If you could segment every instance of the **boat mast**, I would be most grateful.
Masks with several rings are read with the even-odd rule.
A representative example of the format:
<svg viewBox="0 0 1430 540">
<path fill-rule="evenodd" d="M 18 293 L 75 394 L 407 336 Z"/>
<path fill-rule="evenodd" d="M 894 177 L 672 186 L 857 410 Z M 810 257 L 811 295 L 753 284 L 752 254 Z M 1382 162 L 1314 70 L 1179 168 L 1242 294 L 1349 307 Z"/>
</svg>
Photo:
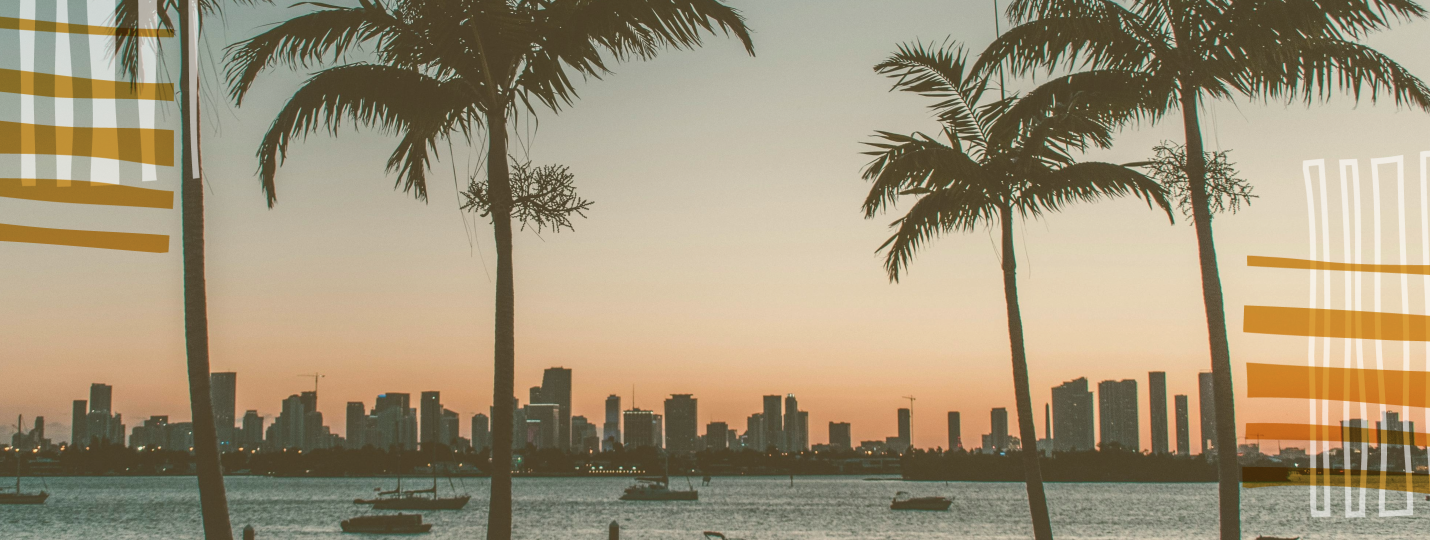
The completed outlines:
<svg viewBox="0 0 1430 540">
<path fill-rule="evenodd" d="M 16 488 L 15 486 L 16 495 L 19 496 L 20 492 L 21 462 L 20 464 L 21 456 L 20 448 L 16 447 Z M 17 433 L 23 433 L 23 415 L 19 415 L 17 418 Z"/>
</svg>

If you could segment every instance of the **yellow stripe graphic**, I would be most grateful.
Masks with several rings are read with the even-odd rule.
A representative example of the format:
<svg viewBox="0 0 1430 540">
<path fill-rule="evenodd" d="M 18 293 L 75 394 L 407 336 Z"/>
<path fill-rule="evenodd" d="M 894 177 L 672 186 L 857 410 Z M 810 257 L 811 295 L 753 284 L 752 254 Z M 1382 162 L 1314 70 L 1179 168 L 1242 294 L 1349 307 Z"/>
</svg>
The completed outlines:
<svg viewBox="0 0 1430 540">
<path fill-rule="evenodd" d="M 1247 256 L 1247 266 L 1255 267 L 1315 270 L 1346 271 L 1422 275 L 1430 275 L 1430 266 L 1418 265 L 1360 264 L 1318 261 L 1290 258 L 1255 256 Z"/>
<path fill-rule="evenodd" d="M 33 31 L 59 33 L 114 36 L 121 35 L 132 35 L 140 37 L 173 37 L 175 33 L 171 30 L 156 28 L 146 28 L 134 29 L 66 23 L 6 17 L 0 17 L 0 29 Z"/>
<path fill-rule="evenodd" d="M 1276 335 L 1371 339 L 1380 340 L 1425 342 L 1430 340 L 1430 317 L 1417 315 L 1324 309 L 1298 308 L 1247 305 L 1244 309 L 1244 332 Z"/>
<path fill-rule="evenodd" d="M 0 242 L 15 242 L 70 246 L 157 253 L 167 253 L 169 249 L 169 236 L 163 235 L 45 228 L 0 224 Z"/>
<path fill-rule="evenodd" d="M 173 101 L 174 97 L 173 85 L 169 83 L 135 83 L 75 77 L 6 69 L 0 69 L 0 92 L 58 98 L 95 99 L 136 99 L 166 101 Z"/>
<path fill-rule="evenodd" d="M 121 206 L 168 209 L 173 209 L 174 193 L 170 191 L 135 187 L 97 182 L 43 179 L 37 180 L 29 179 L 0 178 L 0 197 L 63 203 Z"/>
<path fill-rule="evenodd" d="M 174 166 L 174 136 L 172 130 L 133 128 L 86 128 L 25 124 L 0 121 L 0 154 L 66 155 L 102 158 L 164 166 Z"/>
</svg>

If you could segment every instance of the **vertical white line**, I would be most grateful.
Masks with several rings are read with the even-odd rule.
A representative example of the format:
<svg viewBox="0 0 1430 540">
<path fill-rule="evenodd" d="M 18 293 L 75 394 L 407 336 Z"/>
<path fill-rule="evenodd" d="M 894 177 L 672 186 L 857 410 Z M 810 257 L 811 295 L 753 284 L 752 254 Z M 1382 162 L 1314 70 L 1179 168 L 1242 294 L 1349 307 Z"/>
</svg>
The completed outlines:
<svg viewBox="0 0 1430 540">
<path fill-rule="evenodd" d="M 73 76 L 72 57 L 68 35 L 55 33 L 55 74 L 62 76 Z M 74 118 L 74 98 L 58 98 L 54 98 L 55 115 L 55 125 L 75 127 Z M 56 155 L 56 179 L 61 181 L 60 185 L 66 184 L 73 179 L 73 164 L 76 157 L 72 155 Z M 62 2 L 56 8 L 56 23 L 66 23 L 70 21 L 69 10 L 73 7 L 67 2 Z"/>
<path fill-rule="evenodd" d="M 30 31 L 18 32 L 20 40 L 19 46 L 20 66 L 21 71 L 32 72 L 36 70 L 35 64 L 36 46 L 36 32 Z M 19 157 L 21 164 L 20 177 L 24 185 L 33 185 L 37 174 L 37 156 L 32 153 L 26 154 L 22 153 Z M 20 123 L 25 124 L 35 124 L 35 96 L 23 92 L 20 96 Z M 35 0 L 20 0 L 19 18 L 33 20 L 38 16 Z"/>
<path fill-rule="evenodd" d="M 137 38 L 139 46 L 138 80 L 145 82 L 157 82 L 157 47 L 159 38 Z M 156 0 L 140 0 L 138 8 L 139 16 L 136 27 L 140 29 L 149 29 L 158 28 Z M 140 127 L 146 129 L 153 129 L 157 127 L 156 110 L 156 101 L 142 99 L 137 101 Z M 158 177 L 158 165 L 145 163 L 141 167 L 141 182 L 157 181 Z"/>
<path fill-rule="evenodd" d="M 1354 233 L 1347 241 L 1347 248 L 1354 254 L 1353 262 L 1358 265 L 1363 263 L 1363 226 L 1361 194 L 1359 179 L 1358 160 L 1340 160 L 1342 182 L 1349 177 L 1351 186 L 1350 202 L 1343 201 L 1343 209 L 1349 203 Z M 1346 488 L 1346 517 L 1365 517 L 1366 503 L 1366 489 L 1363 485 L 1359 490 L 1359 508 L 1353 511 L 1351 503 L 1352 483 L 1351 475 L 1347 474 L 1345 478 Z M 1363 311 L 1363 280 L 1360 272 L 1352 272 L 1347 274 L 1349 285 L 1353 284 L 1353 300 L 1353 311 Z M 1359 429 L 1362 435 L 1367 435 L 1366 406 L 1363 402 L 1360 407 L 1360 419 L 1350 420 L 1350 403 L 1343 402 L 1344 417 L 1348 419 L 1348 424 Z M 1354 346 L 1355 368 L 1364 369 L 1364 341 L 1358 337 L 1350 340 Z M 1361 441 L 1359 445 L 1361 451 L 1360 470 L 1365 471 L 1368 467 L 1368 441 Z M 1350 471 L 1349 456 L 1350 452 L 1345 452 L 1343 469 Z M 1345 361 L 1346 367 L 1351 368 L 1349 355 Z"/>
<path fill-rule="evenodd" d="M 1397 178 L 1399 250 L 1399 265 L 1407 264 L 1407 249 L 1405 207 L 1405 191 L 1403 155 L 1392 157 L 1371 159 L 1373 182 L 1379 186 L 1379 166 L 1386 164 L 1397 164 Z M 1406 474 L 1414 473 L 1409 461 L 1409 453 L 1404 451 L 1405 445 L 1389 445 L 1384 442 L 1390 438 L 1382 432 L 1383 438 L 1380 447 L 1380 466 L 1381 488 L 1379 492 L 1379 515 L 1383 517 L 1408 516 L 1413 514 L 1413 496 L 1410 490 L 1405 490 L 1406 508 L 1400 510 L 1386 511 L 1385 506 L 1387 474 L 1391 447 L 1398 446 L 1406 458 Z M 1408 274 L 1402 272 L 1400 290 L 1402 313 L 1408 315 L 1410 311 L 1409 300 L 1409 281 Z M 1402 357 L 1403 369 L 1408 371 L 1410 367 L 1410 343 L 1408 339 L 1401 341 L 1403 353 Z M 1382 430 L 1388 430 L 1392 428 L 1387 415 L 1388 406 L 1381 403 Z M 1402 423 L 1408 421 L 1409 411 L 1408 406 L 1402 406 Z M 1382 379 L 1377 377 L 1380 395 L 1385 395 Z M 1403 427 L 1399 427 L 1398 431 L 1406 431 Z M 1378 369 L 1384 369 L 1383 365 L 1378 365 Z M 1413 480 L 1407 475 L 1407 481 Z"/>
<path fill-rule="evenodd" d="M 189 156 L 194 178 L 201 177 L 199 154 L 199 102 L 198 98 L 199 88 L 199 30 L 197 26 L 199 19 L 198 0 L 191 0 L 187 2 L 189 14 L 188 21 L 195 26 L 191 31 L 187 32 L 189 39 L 185 45 L 190 50 L 188 67 L 189 91 L 184 97 L 187 102 L 193 119 L 190 124 L 192 129 L 188 129 L 185 135 L 186 141 L 190 146 Z"/>
<path fill-rule="evenodd" d="M 1330 517 L 1331 513 L 1330 483 L 1327 475 L 1322 475 L 1317 469 L 1315 456 L 1323 454 L 1324 467 L 1320 469 L 1329 474 L 1329 442 L 1324 452 L 1320 450 L 1318 441 L 1313 437 L 1309 444 L 1311 460 L 1310 466 L 1313 482 L 1309 487 L 1311 512 L 1312 517 Z M 1317 167 L 1321 185 L 1325 185 L 1325 163 L 1323 159 L 1303 161 L 1303 176 L 1305 184 L 1308 214 L 1309 260 L 1318 261 L 1315 192 L 1310 171 L 1312 167 Z M 1309 283 L 1309 306 L 1313 309 L 1319 308 L 1317 291 L 1318 271 L 1311 271 Z M 1317 410 L 1318 403 L 1325 407 L 1326 401 L 1313 399 L 1308 401 L 1310 425 L 1321 425 L 1325 421 L 1318 419 Z M 1308 338 L 1308 352 L 1307 361 L 1310 368 L 1316 368 L 1316 338 L 1312 336 Z M 1324 492 L 1325 509 L 1319 508 L 1317 488 L 1319 483 Z M 1319 482 L 1322 477 L 1328 479 L 1323 483 Z M 1325 260 L 1330 261 L 1328 252 Z"/>
</svg>

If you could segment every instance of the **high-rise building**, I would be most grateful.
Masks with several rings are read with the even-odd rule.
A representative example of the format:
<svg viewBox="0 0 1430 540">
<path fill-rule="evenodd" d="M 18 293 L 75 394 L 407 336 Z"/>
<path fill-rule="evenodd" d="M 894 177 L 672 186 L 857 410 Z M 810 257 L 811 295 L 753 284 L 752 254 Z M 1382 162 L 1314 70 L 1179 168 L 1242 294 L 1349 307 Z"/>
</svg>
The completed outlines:
<svg viewBox="0 0 1430 540">
<path fill-rule="evenodd" d="M 898 433 L 897 438 L 902 447 L 896 450 L 902 452 L 912 446 L 911 431 L 911 410 L 908 408 L 899 408 L 897 411 L 897 425 Z"/>
<path fill-rule="evenodd" d="M 840 449 L 847 450 L 852 449 L 852 440 L 850 423 L 845 422 L 829 422 L 829 445 Z"/>
<path fill-rule="evenodd" d="M 799 410 L 797 400 L 793 393 L 787 395 L 785 399 L 784 426 L 784 437 L 782 443 L 781 450 L 789 452 L 798 452 L 807 449 L 807 445 L 802 443 L 799 425 Z"/>
<path fill-rule="evenodd" d="M 377 437 L 377 447 L 386 450 L 395 447 L 406 449 L 417 449 L 417 414 L 415 409 L 410 406 L 410 395 L 406 393 L 386 393 L 377 396 L 372 414 L 375 418 Z"/>
<path fill-rule="evenodd" d="M 86 447 L 89 443 L 89 438 L 86 433 L 88 412 L 87 400 L 74 400 L 72 406 L 72 427 L 70 445 L 79 448 Z"/>
<path fill-rule="evenodd" d="M 674 394 L 664 401 L 664 418 L 667 423 L 665 431 L 666 448 L 673 454 L 684 454 L 696 452 L 698 448 L 698 417 L 697 410 L 698 400 L 693 398 L 691 394 Z"/>
<path fill-rule="evenodd" d="M 644 447 L 658 447 L 655 420 L 655 416 L 652 411 L 637 409 L 632 409 L 623 412 L 624 434 L 624 447 L 629 450 Z"/>
<path fill-rule="evenodd" d="M 728 449 L 728 425 L 724 422 L 712 422 L 707 424 L 705 436 L 705 450 L 710 451 L 719 451 Z"/>
<path fill-rule="evenodd" d="M 1105 450 L 1115 444 L 1124 450 L 1139 452 L 1139 442 L 1137 384 L 1132 378 L 1119 381 L 1108 380 L 1098 383 L 1100 446 Z"/>
<path fill-rule="evenodd" d="M 235 432 L 236 408 L 236 372 L 216 372 L 210 374 L 211 402 L 220 452 L 226 452 L 236 447 Z"/>
<path fill-rule="evenodd" d="M 792 450 L 801 452 L 809 450 L 808 423 L 809 411 L 797 411 L 795 424 L 796 428 L 796 447 Z"/>
<path fill-rule="evenodd" d="M 589 445 L 586 439 L 588 433 L 594 433 L 594 425 L 590 423 L 584 416 L 576 415 L 572 415 L 571 422 L 572 443 L 571 448 L 574 453 L 584 453 L 599 450 L 599 437 L 596 441 L 596 445 Z"/>
<path fill-rule="evenodd" d="M 1166 401 L 1166 373 L 1159 372 L 1149 372 L 1149 383 L 1151 443 L 1151 450 L 1153 454 L 1165 454 L 1169 452 L 1168 441 L 1168 431 Z"/>
<path fill-rule="evenodd" d="M 264 434 L 264 418 L 258 414 L 257 410 L 247 410 L 243 418 L 243 427 L 240 445 L 241 449 L 251 450 L 260 448 L 262 446 Z"/>
<path fill-rule="evenodd" d="M 1009 450 L 1008 415 L 1006 408 L 991 408 L 990 415 L 990 425 L 991 427 L 987 446 L 991 447 L 991 453 L 995 453 Z"/>
<path fill-rule="evenodd" d="M 277 426 L 277 441 L 272 441 L 274 450 L 293 449 L 305 449 L 305 436 L 308 432 L 306 422 L 309 417 L 305 401 L 300 395 L 291 395 L 282 402 L 281 412 L 273 424 Z"/>
<path fill-rule="evenodd" d="M 438 442 L 447 446 L 452 449 L 457 449 L 460 437 L 460 417 L 458 413 L 444 408 L 441 415 L 441 422 L 439 432 Z"/>
<path fill-rule="evenodd" d="M 443 409 L 439 391 L 425 391 L 420 394 L 420 405 L 419 442 L 424 448 L 440 441 L 440 435 Z"/>
<path fill-rule="evenodd" d="M 524 409 L 526 422 L 525 439 L 526 443 L 540 449 L 555 449 L 560 448 L 559 443 L 559 405 L 554 403 L 529 403 Z"/>
<path fill-rule="evenodd" d="M 365 404 L 360 401 L 347 402 L 346 409 L 345 428 L 346 436 L 345 447 L 352 449 L 359 449 L 370 443 L 365 441 L 365 426 L 368 416 Z"/>
<path fill-rule="evenodd" d="M 763 451 L 769 447 L 773 447 L 778 450 L 782 450 L 783 436 L 783 429 L 781 406 L 781 397 L 777 395 L 765 395 L 763 401 L 762 423 L 764 431 L 761 442 L 765 448 L 760 449 Z"/>
<path fill-rule="evenodd" d="M 947 449 L 951 451 L 962 448 L 961 435 L 961 422 L 960 413 L 952 411 L 947 413 L 948 445 Z"/>
<path fill-rule="evenodd" d="M 1176 395 L 1174 398 L 1176 422 L 1176 436 L 1177 454 L 1184 456 L 1190 455 L 1189 412 L 1188 399 L 1188 395 Z"/>
<path fill-rule="evenodd" d="M 1089 451 L 1095 449 L 1093 395 L 1088 389 L 1088 382 L 1086 378 L 1079 378 L 1065 383 L 1052 389 L 1053 438 L 1053 450 L 1060 452 Z"/>
<path fill-rule="evenodd" d="M 120 415 L 112 411 L 112 387 L 102 383 L 93 383 L 90 390 L 89 411 L 86 416 L 85 429 L 86 443 L 91 445 L 97 442 L 100 444 L 124 446 L 125 428 Z"/>
<path fill-rule="evenodd" d="M 743 444 L 745 448 L 754 450 L 758 452 L 765 452 L 769 446 L 765 442 L 766 431 L 764 427 L 763 417 L 763 413 L 757 413 L 750 415 L 747 419 L 746 439 Z"/>
<path fill-rule="evenodd" d="M 92 383 L 90 391 L 90 412 L 104 412 L 107 414 L 112 412 L 112 386 L 101 383 Z"/>
<path fill-rule="evenodd" d="M 601 448 L 604 451 L 612 451 L 621 440 L 620 421 L 620 396 L 612 394 L 607 397 L 605 403 L 605 421 L 602 427 L 602 432 L 603 436 Z"/>
<path fill-rule="evenodd" d="M 481 452 L 491 446 L 489 427 L 489 418 L 483 414 L 478 413 L 473 415 L 471 422 L 471 439 L 474 452 Z"/>
<path fill-rule="evenodd" d="M 1201 451 L 1204 454 L 1215 447 L 1215 433 L 1216 429 L 1213 382 L 1212 373 L 1204 372 L 1198 374 Z"/>
<path fill-rule="evenodd" d="M 654 446 L 657 448 L 663 448 L 665 428 L 663 415 L 659 414 L 653 414 L 654 434 Z"/>
<path fill-rule="evenodd" d="M 545 370 L 543 375 L 542 390 L 543 396 L 548 403 L 554 403 L 558 405 L 558 431 L 557 435 L 558 447 L 563 450 L 570 450 L 572 439 L 571 425 L 572 409 L 572 369 L 560 367 L 553 367 Z"/>
</svg>

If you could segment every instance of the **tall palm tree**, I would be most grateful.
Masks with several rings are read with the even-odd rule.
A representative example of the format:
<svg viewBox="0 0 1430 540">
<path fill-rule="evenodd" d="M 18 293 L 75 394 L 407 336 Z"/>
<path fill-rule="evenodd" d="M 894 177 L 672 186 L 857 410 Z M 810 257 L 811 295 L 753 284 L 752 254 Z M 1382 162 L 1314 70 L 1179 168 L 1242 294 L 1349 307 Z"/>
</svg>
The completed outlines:
<svg viewBox="0 0 1430 540">
<path fill-rule="evenodd" d="M 211 399 L 205 258 L 204 210 L 200 139 L 199 78 L 197 63 L 201 14 L 217 13 L 224 2 L 220 0 L 159 0 L 149 5 L 156 13 L 144 13 L 140 0 L 118 0 L 114 16 L 116 26 L 122 29 L 137 29 L 151 23 L 147 20 L 151 15 L 157 16 L 159 26 L 172 31 L 177 17 L 181 51 L 180 88 L 181 138 L 180 199 L 186 354 L 194 445 L 195 470 L 199 491 L 205 539 L 213 540 L 231 540 L 232 532 L 223 480 L 222 465 Z M 116 58 L 123 74 L 133 81 L 138 78 L 143 40 L 138 33 L 121 31 L 115 37 Z M 231 0 L 230 3 L 250 5 L 270 0 Z"/>
<path fill-rule="evenodd" d="M 323 128 L 334 131 L 343 120 L 400 135 L 399 145 L 388 161 L 389 171 L 397 171 L 399 185 L 419 199 L 426 200 L 425 176 L 431 152 L 440 140 L 482 134 L 486 139 L 487 194 L 497 252 L 496 309 L 494 345 L 492 473 L 488 539 L 509 539 L 511 532 L 511 490 L 512 424 L 500 419 L 513 417 L 515 347 L 512 236 L 513 195 L 508 156 L 508 123 L 521 112 L 534 115 L 538 105 L 556 112 L 576 99 L 573 76 L 599 78 L 608 73 L 607 60 L 649 59 L 666 47 L 681 49 L 701 46 L 703 34 L 734 34 L 753 55 L 749 33 L 739 12 L 714 0 L 361 0 L 356 8 L 314 4 L 321 9 L 293 18 L 230 48 L 228 72 L 231 96 L 239 105 L 261 72 L 280 63 L 291 68 L 334 62 L 359 45 L 369 45 L 371 61 L 344 64 L 318 72 L 298 90 L 279 113 L 258 149 L 262 184 L 270 206 L 276 201 L 274 177 L 292 139 Z"/>
<path fill-rule="evenodd" d="M 1018 424 L 1027 493 L 1036 539 L 1051 540 L 1052 534 L 1040 468 L 1017 287 L 1013 227 L 1014 216 L 1036 217 L 1071 204 L 1132 195 L 1173 214 L 1160 185 L 1127 166 L 1098 162 L 1077 163 L 1071 154 L 1092 145 L 1109 146 L 1113 127 L 1137 109 L 1115 104 L 1140 101 L 1135 89 L 1101 90 L 1098 76 L 1074 75 L 1054 79 L 1024 95 L 984 101 L 990 82 L 985 74 L 969 68 L 965 52 L 954 44 L 938 49 L 915 44 L 900 46 L 897 53 L 874 68 L 877 72 L 896 79 L 895 88 L 941 100 L 932 107 L 944 126 L 937 138 L 918 133 L 903 135 L 881 131 L 870 155 L 876 156 L 862 175 L 874 183 L 862 207 L 868 219 L 890 210 L 902 195 L 918 195 L 917 201 L 891 226 L 896 232 L 879 248 L 886 252 L 885 269 L 895 283 L 920 248 L 937 235 L 997 226 L 1001 234 L 1001 260 Z"/>
<path fill-rule="evenodd" d="M 1109 76 L 1109 84 L 1142 86 L 1156 98 L 1144 100 L 1147 116 L 1154 118 L 1179 108 L 1183 116 L 1191 203 L 1197 239 L 1212 370 L 1220 503 L 1220 528 L 1222 540 L 1239 539 L 1240 476 L 1230 357 L 1222 291 L 1216 259 L 1207 186 L 1205 157 L 1198 108 L 1205 99 L 1229 98 L 1236 94 L 1265 99 L 1326 99 L 1338 88 L 1358 98 L 1366 87 L 1373 102 L 1385 91 L 1397 103 L 1430 110 L 1430 88 L 1393 60 L 1355 40 L 1399 21 L 1425 18 L 1427 11 L 1412 0 L 1138 0 L 1126 7 L 1112 0 L 1014 0 L 1006 12 L 1016 25 L 993 42 L 980 58 L 978 70 L 988 71 L 1003 65 L 1015 73 L 1082 67 Z"/>
</svg>

